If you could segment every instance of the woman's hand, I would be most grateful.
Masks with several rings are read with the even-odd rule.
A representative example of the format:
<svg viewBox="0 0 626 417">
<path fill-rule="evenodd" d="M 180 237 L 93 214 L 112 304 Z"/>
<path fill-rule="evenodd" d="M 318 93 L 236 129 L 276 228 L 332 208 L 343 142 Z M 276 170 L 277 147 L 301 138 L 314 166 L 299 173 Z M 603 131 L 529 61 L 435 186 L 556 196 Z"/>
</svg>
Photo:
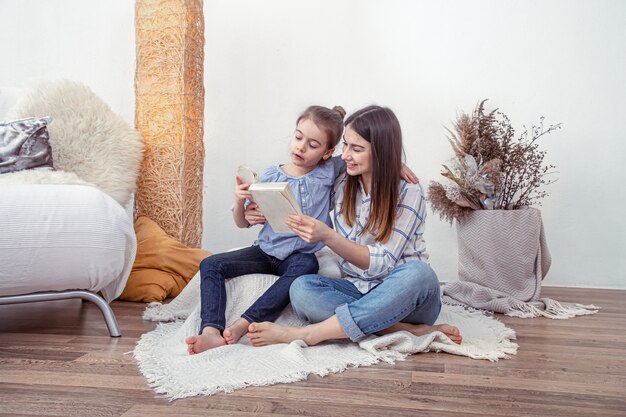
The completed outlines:
<svg viewBox="0 0 626 417">
<path fill-rule="evenodd" d="M 235 195 L 237 203 L 242 205 L 247 199 L 251 199 L 251 194 L 248 190 L 251 184 L 243 183 L 242 179 L 238 176 L 236 176 L 236 184 Z"/>
<path fill-rule="evenodd" d="M 258 204 L 251 202 L 246 208 L 244 214 L 246 220 L 251 226 L 254 225 L 261 224 L 265 223 L 266 219 L 262 213 L 258 208 Z"/>
<path fill-rule="evenodd" d="M 324 242 L 327 237 L 332 233 L 336 232 L 324 223 L 312 217 L 304 215 L 292 215 L 289 215 L 289 219 L 286 223 L 297 235 L 305 241 L 311 243 L 320 242 L 320 241 Z"/>
<path fill-rule="evenodd" d="M 413 184 L 417 184 L 419 183 L 419 179 L 413 171 L 407 166 L 403 163 L 402 165 L 401 172 L 401 179 L 402 179 L 409 183 Z"/>
</svg>

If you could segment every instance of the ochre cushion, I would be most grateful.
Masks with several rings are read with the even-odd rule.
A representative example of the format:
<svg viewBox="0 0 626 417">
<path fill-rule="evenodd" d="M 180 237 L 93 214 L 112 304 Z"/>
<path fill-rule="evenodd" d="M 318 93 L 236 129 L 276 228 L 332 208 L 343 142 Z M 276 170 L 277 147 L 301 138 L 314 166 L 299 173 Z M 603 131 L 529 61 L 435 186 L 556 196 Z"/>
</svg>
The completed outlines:
<svg viewBox="0 0 626 417">
<path fill-rule="evenodd" d="M 190 248 L 170 237 L 152 220 L 146 216 L 138 216 L 134 226 L 137 239 L 137 253 L 133 267 L 125 288 L 119 298 L 126 301 L 149 302 L 161 301 L 168 297 L 173 297 L 177 296 L 198 271 L 201 260 L 212 254 L 202 249 Z"/>
</svg>

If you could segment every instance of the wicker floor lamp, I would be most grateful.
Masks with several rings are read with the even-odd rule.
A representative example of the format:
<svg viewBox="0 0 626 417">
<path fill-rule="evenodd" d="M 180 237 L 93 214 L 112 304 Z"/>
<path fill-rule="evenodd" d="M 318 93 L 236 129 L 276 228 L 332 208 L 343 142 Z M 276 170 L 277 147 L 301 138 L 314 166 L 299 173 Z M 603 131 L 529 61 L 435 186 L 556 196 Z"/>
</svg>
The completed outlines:
<svg viewBox="0 0 626 417">
<path fill-rule="evenodd" d="M 136 197 L 136 215 L 145 214 L 155 221 L 171 236 L 189 246 L 199 247 L 201 243 L 202 227 L 202 186 L 204 153 L 203 136 L 204 99 L 203 73 L 204 53 L 204 21 L 202 0 L 136 0 L 136 77 L 135 81 L 136 103 L 136 127 L 142 133 L 146 146 L 145 155 L 141 170 Z"/>
</svg>

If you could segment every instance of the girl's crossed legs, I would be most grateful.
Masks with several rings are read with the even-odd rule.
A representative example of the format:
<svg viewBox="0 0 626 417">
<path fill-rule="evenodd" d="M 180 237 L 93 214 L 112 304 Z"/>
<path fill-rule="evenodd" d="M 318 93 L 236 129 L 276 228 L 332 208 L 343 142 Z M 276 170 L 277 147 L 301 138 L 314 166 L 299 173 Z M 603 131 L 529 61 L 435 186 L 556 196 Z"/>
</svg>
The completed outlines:
<svg viewBox="0 0 626 417">
<path fill-rule="evenodd" d="M 185 339 L 190 354 L 199 353 L 212 348 L 235 343 L 248 332 L 248 327 L 252 322 L 265 320 L 274 321 L 289 303 L 289 288 L 293 281 L 300 275 L 316 272 L 319 266 L 315 254 L 293 253 L 283 261 L 265 253 L 257 245 L 238 250 L 214 255 L 204 259 L 200 264 L 201 280 L 201 333 L 196 336 L 190 336 Z M 259 273 L 280 275 L 279 279 L 260 297 L 229 327 L 225 326 L 226 294 L 225 279 L 251 273 Z"/>
</svg>

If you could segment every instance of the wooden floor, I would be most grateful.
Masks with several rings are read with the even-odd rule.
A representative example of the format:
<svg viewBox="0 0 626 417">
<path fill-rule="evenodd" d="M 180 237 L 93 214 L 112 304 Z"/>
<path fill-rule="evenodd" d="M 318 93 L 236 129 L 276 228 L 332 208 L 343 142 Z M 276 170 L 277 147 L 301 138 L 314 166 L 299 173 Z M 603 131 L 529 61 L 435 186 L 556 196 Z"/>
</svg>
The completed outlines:
<svg viewBox="0 0 626 417">
<path fill-rule="evenodd" d="M 112 305 L 123 333 L 122 338 L 110 338 L 99 310 L 91 303 L 75 300 L 4 306 L 0 306 L 0 416 L 133 416 L 232 416 L 258 414 L 264 416 L 433 416 L 626 416 L 626 291 L 564 288 L 545 288 L 542 294 L 560 300 L 595 304 L 603 308 L 598 314 L 569 320 L 499 318 L 516 331 L 520 347 L 517 356 L 494 363 L 441 353 L 416 354 L 394 365 L 383 364 L 350 370 L 322 378 L 314 375 L 304 382 L 243 389 L 230 394 L 191 398 L 170 402 L 156 397 L 139 373 L 130 351 L 141 334 L 152 329 L 155 325 L 140 318 L 145 305 L 115 301 Z"/>
</svg>

